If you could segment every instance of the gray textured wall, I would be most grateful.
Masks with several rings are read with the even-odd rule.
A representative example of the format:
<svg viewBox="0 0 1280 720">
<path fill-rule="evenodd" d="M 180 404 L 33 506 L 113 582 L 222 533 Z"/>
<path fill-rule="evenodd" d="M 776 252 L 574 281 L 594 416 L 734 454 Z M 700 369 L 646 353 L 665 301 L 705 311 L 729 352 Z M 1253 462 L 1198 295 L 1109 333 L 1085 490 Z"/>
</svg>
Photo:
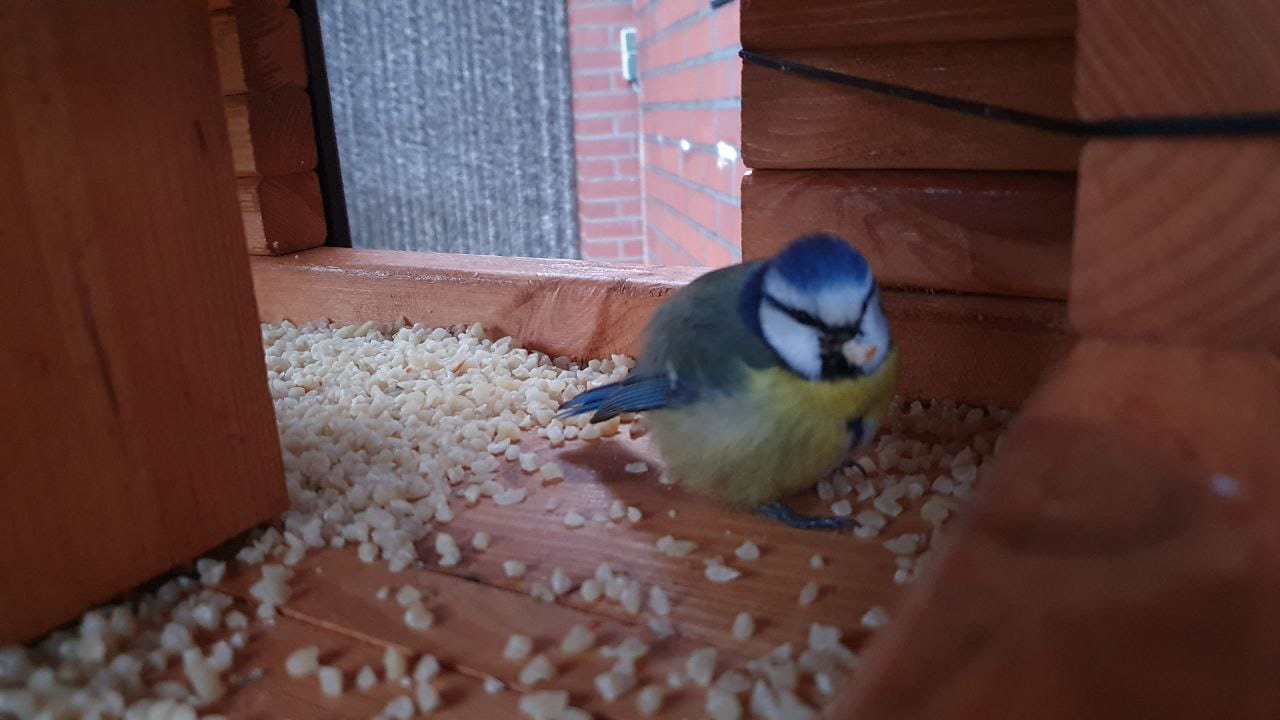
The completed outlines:
<svg viewBox="0 0 1280 720">
<path fill-rule="evenodd" d="M 343 179 L 355 247 L 574 258 L 579 255 L 576 221 L 571 111 L 565 0 L 320 0 L 319 5 Z"/>
</svg>

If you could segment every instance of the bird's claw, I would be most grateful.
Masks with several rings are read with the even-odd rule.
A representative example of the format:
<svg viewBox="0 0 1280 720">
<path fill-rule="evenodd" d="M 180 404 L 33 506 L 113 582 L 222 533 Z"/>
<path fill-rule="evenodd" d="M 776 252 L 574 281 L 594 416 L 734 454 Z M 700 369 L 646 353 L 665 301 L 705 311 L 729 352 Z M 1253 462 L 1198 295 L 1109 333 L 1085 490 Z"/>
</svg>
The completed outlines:
<svg viewBox="0 0 1280 720">
<path fill-rule="evenodd" d="M 796 512 L 781 502 L 775 502 L 758 507 L 757 512 L 764 517 L 781 522 L 795 529 L 808 530 L 838 530 L 858 525 L 852 518 L 808 516 Z"/>
</svg>

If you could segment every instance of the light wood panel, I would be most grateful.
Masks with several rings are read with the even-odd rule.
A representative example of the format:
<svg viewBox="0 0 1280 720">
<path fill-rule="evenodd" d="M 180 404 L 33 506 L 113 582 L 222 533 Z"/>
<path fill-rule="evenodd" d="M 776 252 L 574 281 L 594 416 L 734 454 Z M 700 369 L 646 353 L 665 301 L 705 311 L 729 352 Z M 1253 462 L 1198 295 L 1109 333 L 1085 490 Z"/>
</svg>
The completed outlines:
<svg viewBox="0 0 1280 720">
<path fill-rule="evenodd" d="M 1201 0 L 1080 0 L 1076 104 L 1082 117 L 1093 118 L 1220 113 L 1275 112 L 1280 108 L 1280 4 L 1272 0 L 1232 0 L 1228 2 L 1205 2 Z"/>
<path fill-rule="evenodd" d="M 848 240 L 866 256 L 882 285 L 1065 299 L 1070 275 L 1071 238 L 1075 196 L 1075 177 L 1069 174 L 894 171 L 760 171 L 743 178 L 743 258 L 752 259 L 772 256 L 799 235 L 819 231 L 832 232 Z"/>
<path fill-rule="evenodd" d="M 851 695 L 829 717 L 1022 719 L 1129 718 L 1266 718 L 1280 716 L 1273 671 L 1280 663 L 1280 547 L 1275 519 L 1280 503 L 1273 452 L 1275 427 L 1280 426 L 1280 360 L 1275 355 L 1087 340 L 1074 350 L 1066 365 L 1023 409 L 985 476 L 968 521 L 929 581 L 908 599 L 897 623 L 875 641 Z"/>
<path fill-rule="evenodd" d="M 210 20 L 215 52 L 223 95 L 242 94 L 248 90 L 240 54 L 240 44 L 235 15 L 228 9 L 211 14 Z"/>
<path fill-rule="evenodd" d="M 1280 350 L 1280 196 L 1280 139 L 1200 139 L 1091 142 L 1085 152 L 1082 166 L 1071 295 L 1071 322 L 1082 334 L 1187 343 Z"/>
<path fill-rule="evenodd" d="M 758 169 L 862 169 L 1075 170 L 1080 143 L 1077 139 L 978 118 L 783 72 L 745 62 L 743 72 L 742 132 L 745 165 Z M 1073 42 L 1069 40 L 1043 40 L 911 45 L 777 52 L 784 59 L 947 95 L 1061 117 L 1072 117 Z"/>
<path fill-rule="evenodd" d="M 7 226 L 0 259 L 11 280 L 0 286 L 0 325 L 7 339 L 0 347 L 4 392 L 0 394 L 0 432 L 6 439 L 5 471 L 0 476 L 0 520 L 6 539 L 0 558 L 0 643 L 29 638 L 281 511 L 286 503 L 277 434 L 263 374 L 264 368 L 207 13 L 191 3 L 137 3 L 129 10 L 89 0 L 48 3 L 32 1 L 0 4 L 0 207 Z"/>
<path fill-rule="evenodd" d="M 262 320 L 362 322 L 371 320 L 390 323 L 402 318 L 431 325 L 481 321 L 493 332 L 512 335 L 536 350 L 582 358 L 639 350 L 647 319 L 665 297 L 700 274 L 698 269 L 671 267 L 619 267 L 576 261 L 318 248 L 295 257 L 254 259 L 255 284 Z M 1061 356 L 1070 344 L 1062 302 L 978 296 L 956 296 L 892 290 L 884 292 L 884 304 L 903 355 L 903 377 L 900 389 L 904 394 L 1015 405 L 1034 387 L 1044 369 Z"/>
<path fill-rule="evenodd" d="M 1071 38 L 1075 27 L 1075 0 L 865 0 L 810 0 L 803 2 L 788 0 L 752 0 L 741 4 L 741 34 L 743 47 L 755 51 L 916 43 L 1038 38 Z"/>
</svg>

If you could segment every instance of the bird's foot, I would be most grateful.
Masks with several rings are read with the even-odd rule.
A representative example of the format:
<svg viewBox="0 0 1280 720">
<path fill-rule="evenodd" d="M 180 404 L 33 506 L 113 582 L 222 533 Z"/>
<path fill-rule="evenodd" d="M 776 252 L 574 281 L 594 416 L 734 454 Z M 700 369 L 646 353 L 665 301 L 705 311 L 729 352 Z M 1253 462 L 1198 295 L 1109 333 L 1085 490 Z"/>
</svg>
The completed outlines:
<svg viewBox="0 0 1280 720">
<path fill-rule="evenodd" d="M 775 502 L 758 507 L 757 512 L 764 517 L 781 522 L 795 529 L 808 530 L 838 530 L 857 525 L 856 521 L 850 518 L 809 516 L 796 512 L 781 502 Z"/>
<path fill-rule="evenodd" d="M 859 464 L 856 459 L 847 459 L 842 465 L 843 468 L 855 468 L 864 479 L 869 479 L 869 477 L 865 469 Z"/>
</svg>

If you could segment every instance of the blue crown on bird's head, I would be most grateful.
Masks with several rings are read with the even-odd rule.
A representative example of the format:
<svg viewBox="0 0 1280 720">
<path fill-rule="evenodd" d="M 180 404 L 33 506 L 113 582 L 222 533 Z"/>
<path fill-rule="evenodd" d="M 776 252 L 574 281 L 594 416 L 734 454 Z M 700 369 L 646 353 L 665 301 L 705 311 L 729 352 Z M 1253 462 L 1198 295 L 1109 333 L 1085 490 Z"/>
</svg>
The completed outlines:
<svg viewBox="0 0 1280 720">
<path fill-rule="evenodd" d="M 813 292 L 838 284 L 864 284 L 869 280 L 871 272 L 867 262 L 860 252 L 839 237 L 825 233 L 815 233 L 798 238 L 772 260 L 770 264 L 786 282 L 802 292 Z"/>
</svg>

